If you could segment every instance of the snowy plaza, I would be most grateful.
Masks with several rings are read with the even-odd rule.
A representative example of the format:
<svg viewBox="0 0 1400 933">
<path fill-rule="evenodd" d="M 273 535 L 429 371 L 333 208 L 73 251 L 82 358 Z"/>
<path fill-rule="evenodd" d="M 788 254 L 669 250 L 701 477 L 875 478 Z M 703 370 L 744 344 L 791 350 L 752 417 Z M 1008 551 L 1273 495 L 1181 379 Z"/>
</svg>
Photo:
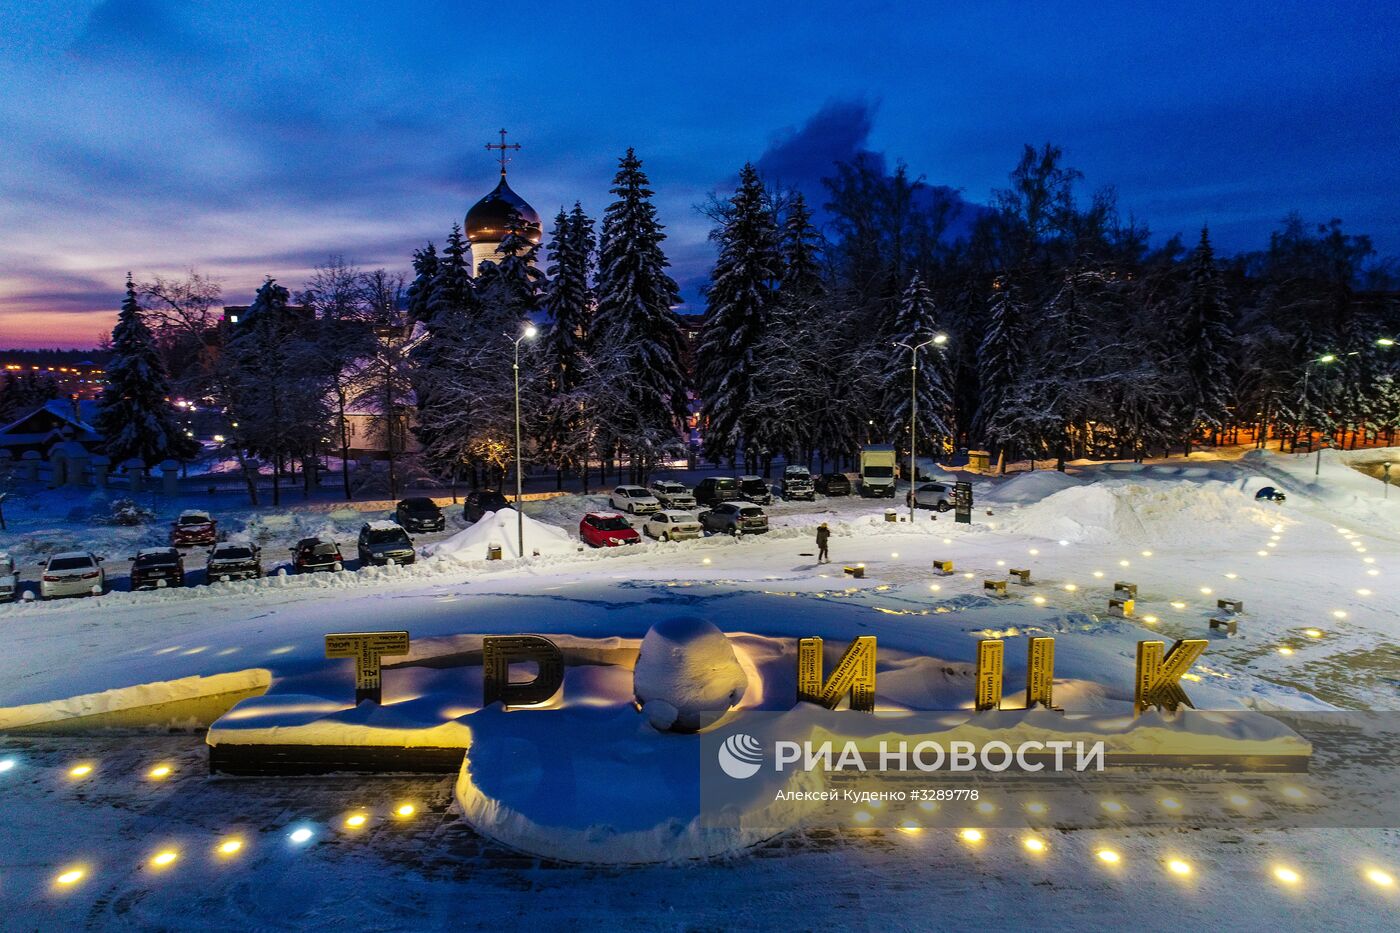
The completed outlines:
<svg viewBox="0 0 1400 933">
<path fill-rule="evenodd" d="M 7 640 L 0 707 L 8 840 L 0 864 L 7 899 L 38 925 L 122 922 L 161 928 L 196 910 L 207 929 L 347 923 L 395 928 L 450 924 L 468 902 L 475 923 L 512 922 L 524 897 L 539 920 L 666 929 L 672 910 L 698 925 L 811 923 L 837 915 L 856 928 L 897 926 L 926 915 L 972 923 L 994 898 L 1003 921 L 1028 921 L 1043 912 L 1045 890 L 1125 925 L 1146 909 L 1201 923 L 1221 910 L 1246 911 L 1254 923 L 1360 923 L 1395 910 L 1395 828 L 1291 824 L 1286 809 L 1306 794 L 1307 773 L 1182 783 L 1185 812 L 1164 819 L 1151 795 L 1065 827 L 1035 816 L 1035 784 L 998 799 L 1014 816 L 949 801 L 942 819 L 879 825 L 877 808 L 856 805 L 703 843 L 694 829 L 698 736 L 657 732 L 634 703 L 633 667 L 643 635 L 665 618 L 706 619 L 727 633 L 747 682 L 734 714 L 796 707 L 796 639 L 819 636 L 837 650 L 866 634 L 878 640 L 876 716 L 903 710 L 971 711 L 977 641 L 995 637 L 1006 642 L 1006 698 L 999 716 L 1016 718 L 1027 637 L 1055 637 L 1054 716 L 1132 718 L 1134 645 L 1141 640 L 1209 639 L 1209 646 L 1182 683 L 1201 711 L 1392 710 L 1400 671 L 1391 641 L 1400 502 L 1352 464 L 1386 450 L 1303 458 L 1264 452 L 972 478 L 976 504 L 971 525 L 933 511 L 890 523 L 881 502 L 858 498 L 775 505 L 770 533 L 582 552 L 563 526 L 588 503 L 570 495 L 526 503 L 526 559 L 485 560 L 489 543 L 515 531 L 514 522 L 451 523 L 412 565 L 1 607 Z M 209 776 L 215 735 L 234 742 L 461 746 L 467 755 L 462 774 Z M 482 709 L 482 636 L 527 633 L 549 637 L 568 659 L 561 690 L 543 709 Z M 384 659 L 382 707 L 355 707 L 353 664 L 324 657 L 327 632 L 408 630 L 410 653 Z M 273 532 L 244 517 L 270 550 L 343 513 L 291 509 L 294 526 Z M 1219 824 L 1201 814 L 1211 805 L 1266 810 L 1273 819 Z M 1209 631 L 1220 598 L 1243 601 L 1235 636 Z M 832 528 L 832 564 L 815 564 L 812 534 L 822 520 Z M 1138 587 L 1130 617 L 1108 611 L 1117 581 Z M 986 590 L 1011 568 L 1031 570 L 1031 585 Z M 12 510 L 10 545 L 43 536 Z M 829 730 L 858 712 L 811 708 Z M 1254 498 L 1266 484 L 1287 492 L 1285 504 Z"/>
</svg>

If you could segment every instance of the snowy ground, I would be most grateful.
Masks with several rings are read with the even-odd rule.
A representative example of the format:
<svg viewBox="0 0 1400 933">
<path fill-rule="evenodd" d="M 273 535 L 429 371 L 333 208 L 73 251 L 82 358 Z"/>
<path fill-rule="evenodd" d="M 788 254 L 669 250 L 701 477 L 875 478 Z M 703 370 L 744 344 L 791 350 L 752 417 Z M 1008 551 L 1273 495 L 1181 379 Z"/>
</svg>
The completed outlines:
<svg viewBox="0 0 1400 933">
<path fill-rule="evenodd" d="M 487 562 L 446 543 L 462 526 L 452 512 L 448 532 L 419 540 L 432 555 L 415 565 L 0 608 L 0 727 L 40 715 L 89 713 L 160 699 L 166 681 L 252 670 L 268 670 L 274 694 L 348 695 L 349 665 L 324 660 L 321 636 L 330 631 L 407 628 L 415 638 L 412 662 L 471 648 L 471 634 L 524 632 L 637 640 L 664 614 L 699 614 L 729 632 L 776 637 L 820 635 L 837 645 L 873 633 L 890 658 L 929 656 L 969 670 L 977 637 L 1007 637 L 1007 698 L 1014 698 L 1023 668 L 1022 635 L 1057 636 L 1057 698 L 1070 710 L 1119 711 L 1131 696 L 1133 644 L 1142 637 L 1203 637 L 1218 596 L 1245 600 L 1240 636 L 1214 639 L 1187 689 L 1203 708 L 1398 709 L 1400 654 L 1395 650 L 1400 491 L 1385 501 L 1380 483 L 1329 451 L 1315 480 L 1313 459 L 1260 454 L 1149 465 L 1078 465 L 1070 475 L 1039 473 L 976 482 L 977 511 L 971 528 L 921 511 L 914 524 L 884 522 L 884 504 L 858 498 L 775 505 L 770 535 L 581 552 L 557 545 L 535 560 Z M 210 929 L 335 924 L 403 930 L 463 920 L 484 927 L 514 920 L 526 896 L 532 915 L 564 925 L 677 929 L 763 925 L 923 928 L 976 917 L 1042 923 L 1045 911 L 1152 927 L 1154 917 L 1254 928 L 1290 924 L 1375 928 L 1395 922 L 1398 890 L 1368 881 L 1367 870 L 1400 877 L 1398 838 L 1391 830 L 1054 832 L 1044 856 L 1029 855 L 1014 831 L 992 830 L 975 846 L 952 833 L 857 830 L 786 836 L 735 858 L 697 864 L 604 870 L 554 865 L 515 855 L 476 835 L 450 806 L 452 780 L 307 779 L 273 782 L 205 779 L 201 735 L 158 737 L 0 739 L 0 789 L 9 816 L 0 836 L 0 898 L 15 905 L 4 925 L 23 930 L 69 925 L 177 926 L 194 910 Z M 947 708 L 964 696 L 962 680 L 882 657 L 881 680 L 902 706 Z M 330 522 L 346 548 L 366 517 L 319 509 L 230 519 L 264 536 L 266 552 Z M 61 522 L 44 534 L 20 520 L 0 543 L 29 563 L 58 537 L 117 553 L 151 532 L 106 529 L 93 541 L 83 528 Z M 527 517 L 574 531 L 581 512 L 603 501 L 571 496 L 526 505 Z M 1037 583 L 998 600 L 983 595 L 982 580 L 1028 565 Z M 1110 618 L 1106 602 L 1115 579 L 1139 584 L 1137 620 Z M 406 668 L 385 673 L 386 705 L 436 686 Z M 833 565 L 815 565 L 811 534 L 818 520 L 831 523 Z M 247 846 L 228 860 L 211 854 L 222 835 L 238 831 Z M 1253 491 L 1268 483 L 1289 493 L 1285 504 L 1255 503 Z M 410 797 L 420 805 L 418 819 L 395 820 L 391 807 Z M 143 862 L 166 846 L 180 856 L 162 869 Z M 316 834 L 302 847 L 285 838 L 304 821 Z M 1192 874 L 1177 877 L 1162 867 L 1172 857 L 1191 862 Z M 932 576 L 932 559 L 955 560 L 956 576 Z M 87 874 L 65 887 L 51 881 L 78 863 Z M 340 824 L 358 806 L 370 817 L 361 831 Z M 842 564 L 864 562 L 864 580 L 843 578 Z M 161 782 L 144 775 L 163 760 L 175 770 Z M 1295 885 L 1272 875 L 1281 864 L 1300 873 Z M 1095 854 L 1107 845 L 1122 857 L 1111 866 Z M 80 779 L 66 773 L 83 762 L 94 770 Z"/>
</svg>

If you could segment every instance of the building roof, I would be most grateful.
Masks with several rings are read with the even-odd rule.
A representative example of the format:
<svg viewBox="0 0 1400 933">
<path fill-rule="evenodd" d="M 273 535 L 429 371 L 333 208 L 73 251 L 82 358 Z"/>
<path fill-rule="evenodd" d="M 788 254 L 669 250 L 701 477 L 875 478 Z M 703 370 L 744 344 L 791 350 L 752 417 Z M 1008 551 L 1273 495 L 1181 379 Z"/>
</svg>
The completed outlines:
<svg viewBox="0 0 1400 933">
<path fill-rule="evenodd" d="M 495 189 L 476 203 L 468 212 L 465 219 L 464 232 L 469 242 L 499 242 L 503 240 L 512 221 L 512 216 L 517 213 L 525 225 L 525 234 L 531 243 L 538 245 L 542 239 L 540 217 L 533 207 L 511 189 L 502 172 L 501 180 Z"/>
</svg>

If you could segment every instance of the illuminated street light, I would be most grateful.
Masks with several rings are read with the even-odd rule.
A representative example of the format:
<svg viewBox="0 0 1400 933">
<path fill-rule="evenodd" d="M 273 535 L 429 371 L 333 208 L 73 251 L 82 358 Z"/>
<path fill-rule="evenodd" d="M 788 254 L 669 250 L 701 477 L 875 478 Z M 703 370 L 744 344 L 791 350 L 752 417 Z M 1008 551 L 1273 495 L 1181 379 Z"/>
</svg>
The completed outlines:
<svg viewBox="0 0 1400 933">
<path fill-rule="evenodd" d="M 527 324 L 520 337 L 513 339 L 506 335 L 507 339 L 512 339 L 514 351 L 513 373 L 514 377 L 516 486 L 515 509 L 517 514 L 518 547 L 517 556 L 524 558 L 523 535 L 523 515 L 521 503 L 523 492 L 521 445 L 521 428 L 519 370 L 519 349 L 521 341 L 534 338 L 538 331 L 534 324 Z"/>
<path fill-rule="evenodd" d="M 914 346 L 896 341 L 894 346 L 903 347 L 911 351 L 911 403 L 910 426 L 910 464 L 909 521 L 914 523 L 917 498 L 917 474 L 916 457 L 917 435 L 917 391 L 918 351 L 929 345 L 943 346 L 947 341 L 947 334 L 937 334 L 927 340 Z"/>
</svg>

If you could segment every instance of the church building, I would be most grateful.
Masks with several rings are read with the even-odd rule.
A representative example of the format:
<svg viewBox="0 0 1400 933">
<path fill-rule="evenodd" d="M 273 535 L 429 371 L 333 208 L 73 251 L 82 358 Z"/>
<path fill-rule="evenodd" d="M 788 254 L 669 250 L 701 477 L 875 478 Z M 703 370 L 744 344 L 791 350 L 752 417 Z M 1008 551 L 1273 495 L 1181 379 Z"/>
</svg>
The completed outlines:
<svg viewBox="0 0 1400 933">
<path fill-rule="evenodd" d="M 533 207 L 511 189 L 507 181 L 507 150 L 520 150 L 521 143 L 509 144 L 505 142 L 506 132 L 503 128 L 499 131 L 501 143 L 487 143 L 485 149 L 500 151 L 500 181 L 494 189 L 470 208 L 465 218 L 464 233 L 471 246 L 471 274 L 476 275 L 482 261 L 498 261 L 497 249 L 508 233 L 513 218 L 517 215 L 524 226 L 525 237 L 536 247 L 542 242 L 542 229 L 540 217 Z"/>
</svg>

